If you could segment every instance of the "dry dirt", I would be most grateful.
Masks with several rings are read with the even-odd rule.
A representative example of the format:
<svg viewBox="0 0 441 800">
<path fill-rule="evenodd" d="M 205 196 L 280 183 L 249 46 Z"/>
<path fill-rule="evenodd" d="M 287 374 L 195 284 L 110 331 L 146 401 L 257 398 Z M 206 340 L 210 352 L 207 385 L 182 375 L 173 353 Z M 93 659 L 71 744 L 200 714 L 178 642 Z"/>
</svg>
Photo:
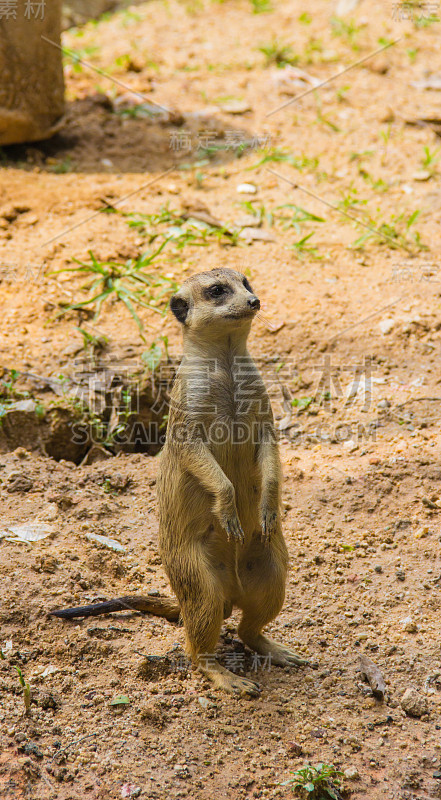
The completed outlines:
<svg viewBox="0 0 441 800">
<path fill-rule="evenodd" d="M 172 318 L 141 309 L 146 344 L 122 303 L 105 303 L 97 321 L 84 314 L 56 315 L 62 303 L 86 299 L 82 279 L 70 273 L 52 274 L 89 255 L 121 262 L 149 248 L 148 238 L 128 226 L 125 215 L 201 206 L 229 226 L 251 211 L 240 202 L 263 206 L 261 229 L 272 241 L 244 242 L 210 236 L 205 246 L 166 247 L 152 269 L 178 282 L 193 272 L 221 264 L 246 271 L 262 301 L 265 318 L 255 322 L 250 345 L 267 378 L 279 426 L 284 470 L 284 528 L 292 560 L 285 609 L 271 626 L 273 636 L 309 655 L 311 667 L 291 672 L 261 664 L 257 674 L 263 690 L 259 700 L 232 699 L 216 692 L 193 672 L 180 671 L 184 629 L 165 621 L 127 612 L 69 624 L 46 616 L 47 609 L 140 591 L 169 592 L 157 553 L 156 457 L 130 452 L 85 466 L 44 456 L 39 439 L 20 447 L 20 424 L 13 450 L 0 456 L 1 529 L 36 521 L 52 528 L 50 537 L 27 545 L 0 538 L 2 594 L 0 683 L 1 709 L 0 796 L 9 800 L 148 798 L 257 798 L 293 796 L 285 781 L 305 763 L 327 762 L 350 772 L 344 783 L 349 796 L 374 800 L 423 800 L 441 795 L 440 513 L 441 271 L 438 261 L 441 187 L 437 161 L 439 92 L 413 84 L 441 71 L 440 24 L 425 24 L 434 3 L 409 4 L 402 20 L 396 3 L 362 2 L 339 24 L 333 3 L 318 0 L 307 13 L 300 2 L 276 2 L 272 11 L 256 14 L 247 2 L 164 4 L 155 1 L 64 34 L 64 44 L 110 77 L 66 59 L 67 114 L 65 127 L 51 143 L 4 149 L 0 182 L 1 342 L 5 408 L 18 397 L 7 386 L 12 369 L 45 377 L 75 377 L 86 355 L 78 325 L 106 339 L 105 365 L 135 369 L 150 342 L 168 335 L 171 356 L 180 356 L 179 332 Z M 266 65 L 262 45 L 280 60 L 297 56 L 296 66 L 322 82 L 396 39 L 397 43 L 274 114 L 269 112 L 308 89 L 287 66 Z M 252 674 L 254 668 L 235 635 L 235 616 L 225 625 L 221 656 Z M 374 698 L 357 669 L 363 652 L 379 666 L 388 686 L 384 703 Z M 120 111 L 139 99 L 129 89 L 170 110 L 157 119 Z M 31 713 L 27 717 L 14 664 L 20 667 L 31 688 Z M 60 403 L 40 381 L 25 386 L 44 405 Z M 402 710 L 401 698 L 408 687 L 418 692 L 418 718 Z M 280 215 L 294 215 L 293 204 L 318 217 L 286 226 Z M 356 239 L 372 230 L 354 223 L 353 216 L 385 233 L 353 248 Z M 111 536 L 125 549 L 117 552 L 87 537 L 89 533 Z M 256 195 L 236 192 L 242 183 L 255 183 Z M 197 145 L 218 144 L 208 156 Z M 249 140 L 243 153 L 231 143 Z M 109 705 L 120 694 L 130 702 Z M 116 213 L 100 213 L 110 201 Z M 290 398 L 298 398 L 289 421 Z"/>
</svg>

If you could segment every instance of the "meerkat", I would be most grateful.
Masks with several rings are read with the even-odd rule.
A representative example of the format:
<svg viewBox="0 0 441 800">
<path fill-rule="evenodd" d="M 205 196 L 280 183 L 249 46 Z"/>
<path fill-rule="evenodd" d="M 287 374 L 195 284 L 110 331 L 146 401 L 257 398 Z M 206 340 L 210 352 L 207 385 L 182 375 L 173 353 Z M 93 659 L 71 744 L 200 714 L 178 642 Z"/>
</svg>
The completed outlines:
<svg viewBox="0 0 441 800">
<path fill-rule="evenodd" d="M 183 358 L 172 390 L 166 439 L 161 455 L 157 487 L 159 511 L 159 542 L 162 561 L 177 600 L 155 597 L 126 597 L 90 606 L 50 612 L 61 617 L 88 616 L 128 608 L 145 611 L 176 621 L 181 614 L 186 634 L 187 651 L 193 662 L 217 687 L 232 693 L 259 694 L 259 684 L 225 669 L 214 657 L 223 622 L 236 607 L 243 612 L 237 633 L 245 645 L 282 667 L 309 663 L 289 648 L 268 638 L 262 631 L 278 615 L 284 602 L 288 563 L 288 554 L 281 526 L 281 467 L 270 401 L 259 371 L 246 346 L 251 324 L 261 305 L 246 276 L 231 269 L 221 268 L 197 274 L 186 280 L 171 300 L 170 307 L 183 330 Z"/>
</svg>

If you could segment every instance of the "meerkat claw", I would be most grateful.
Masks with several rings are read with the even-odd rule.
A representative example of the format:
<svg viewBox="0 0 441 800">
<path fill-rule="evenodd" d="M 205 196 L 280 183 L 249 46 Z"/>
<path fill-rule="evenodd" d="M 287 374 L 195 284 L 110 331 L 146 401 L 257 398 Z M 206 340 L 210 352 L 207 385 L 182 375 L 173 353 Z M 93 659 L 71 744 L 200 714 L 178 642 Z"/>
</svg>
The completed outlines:
<svg viewBox="0 0 441 800">
<path fill-rule="evenodd" d="M 262 528 L 261 537 L 264 543 L 266 544 L 270 542 L 272 534 L 274 534 L 276 530 L 277 522 L 277 512 L 273 512 L 265 511 L 262 516 Z"/>
<path fill-rule="evenodd" d="M 229 541 L 232 539 L 242 544 L 244 543 L 244 533 L 240 523 L 237 519 L 231 519 L 226 522 L 226 526 L 227 537 Z"/>
</svg>

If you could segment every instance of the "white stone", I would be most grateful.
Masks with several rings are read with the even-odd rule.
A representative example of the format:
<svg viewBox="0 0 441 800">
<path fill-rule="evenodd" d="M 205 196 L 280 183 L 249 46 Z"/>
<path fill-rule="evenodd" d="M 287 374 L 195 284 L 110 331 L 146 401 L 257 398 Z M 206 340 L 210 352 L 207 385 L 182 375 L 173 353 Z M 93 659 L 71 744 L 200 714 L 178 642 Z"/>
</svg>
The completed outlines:
<svg viewBox="0 0 441 800">
<path fill-rule="evenodd" d="M 256 194 L 257 192 L 257 188 L 254 184 L 248 183 L 245 183 L 238 185 L 236 190 L 238 193 L 249 194 Z"/>
<path fill-rule="evenodd" d="M 385 335 L 389 334 L 393 329 L 395 325 L 395 324 L 394 320 L 390 319 L 384 319 L 379 323 L 379 327 L 382 334 Z"/>
</svg>

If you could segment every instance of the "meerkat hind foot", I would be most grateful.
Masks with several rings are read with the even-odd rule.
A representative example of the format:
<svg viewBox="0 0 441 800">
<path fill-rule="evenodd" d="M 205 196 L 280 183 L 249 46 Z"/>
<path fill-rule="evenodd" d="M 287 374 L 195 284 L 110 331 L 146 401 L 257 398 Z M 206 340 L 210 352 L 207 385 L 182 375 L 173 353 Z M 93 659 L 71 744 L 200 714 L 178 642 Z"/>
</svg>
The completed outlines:
<svg viewBox="0 0 441 800">
<path fill-rule="evenodd" d="M 261 634 L 254 636 L 244 635 L 240 636 L 247 646 L 256 651 L 259 655 L 269 656 L 272 664 L 279 666 L 304 666 L 309 664 L 309 661 L 301 656 L 289 647 L 278 643 Z"/>
<path fill-rule="evenodd" d="M 258 697 L 261 691 L 259 684 L 252 680 L 241 677 L 223 667 L 219 663 L 206 668 L 199 667 L 204 675 L 215 684 L 216 687 L 231 694 L 242 695 L 248 695 L 252 697 Z"/>
</svg>

